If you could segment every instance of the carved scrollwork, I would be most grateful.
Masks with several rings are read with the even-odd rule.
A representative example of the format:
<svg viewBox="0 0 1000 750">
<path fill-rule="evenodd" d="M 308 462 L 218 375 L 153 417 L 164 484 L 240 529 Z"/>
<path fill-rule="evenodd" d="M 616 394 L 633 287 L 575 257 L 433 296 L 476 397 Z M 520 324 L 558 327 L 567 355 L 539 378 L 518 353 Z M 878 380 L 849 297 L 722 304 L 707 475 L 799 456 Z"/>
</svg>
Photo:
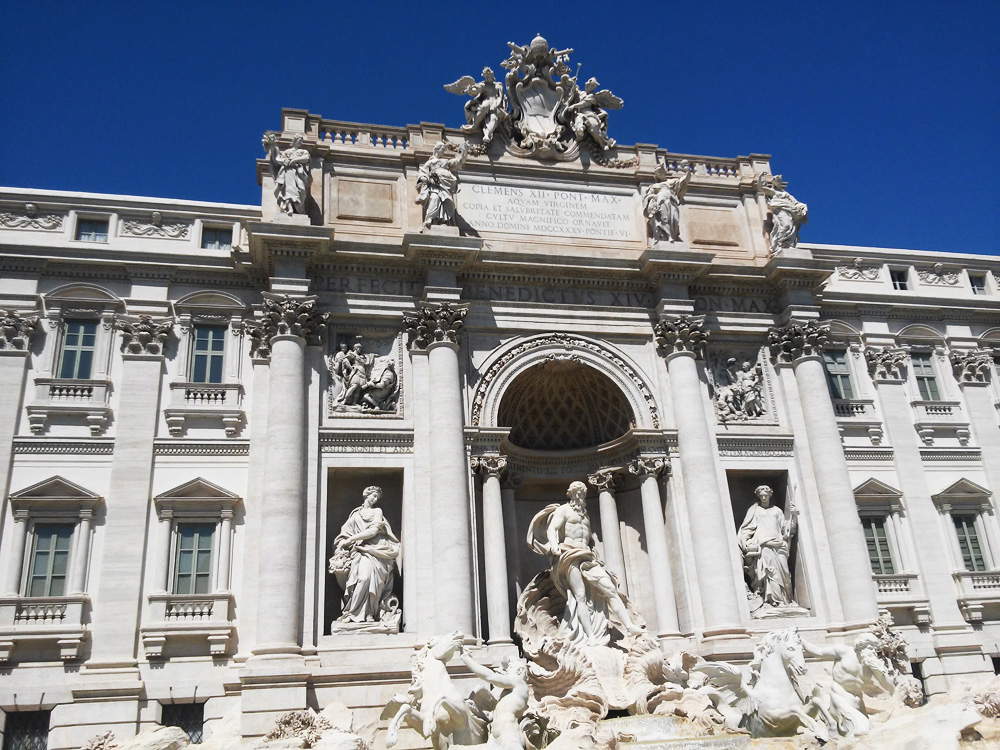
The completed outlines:
<svg viewBox="0 0 1000 750">
<path fill-rule="evenodd" d="M 122 217 L 122 234 L 126 236 L 145 237 L 157 237 L 169 239 L 184 239 L 188 237 L 191 223 L 179 221 L 164 223 L 162 213 L 154 211 L 149 219 L 142 217 L 132 216 Z"/>
<path fill-rule="evenodd" d="M 662 356 L 677 352 L 692 352 L 700 359 L 703 355 L 710 333 L 704 328 L 705 316 L 683 315 L 661 317 L 654 325 L 654 340 L 656 344 L 658 353 Z"/>
<path fill-rule="evenodd" d="M 246 322 L 245 329 L 251 340 L 251 356 L 263 358 L 270 358 L 271 340 L 274 336 L 285 335 L 297 336 L 305 339 L 307 344 L 321 344 L 326 333 L 328 313 L 320 313 L 316 308 L 317 296 L 292 297 L 286 294 L 276 294 L 263 292 L 263 314 L 260 320 Z"/>
<path fill-rule="evenodd" d="M 949 357 L 956 379 L 961 383 L 980 383 L 989 382 L 990 378 L 993 355 L 991 351 L 981 349 L 963 350 L 951 350 Z"/>
<path fill-rule="evenodd" d="M 899 347 L 865 347 L 864 353 L 871 375 L 876 381 L 883 380 L 903 380 L 902 368 L 910 356 L 907 350 Z"/>
<path fill-rule="evenodd" d="M 445 302 L 439 303 L 424 303 L 415 311 L 407 311 L 403 313 L 403 329 L 409 336 L 410 349 L 425 349 L 431 344 L 437 342 L 457 343 L 458 334 L 464 324 L 464 319 L 468 312 L 468 305 Z"/>
<path fill-rule="evenodd" d="M 664 456 L 640 456 L 628 463 L 627 468 L 629 473 L 640 478 L 645 478 L 650 476 L 657 477 L 665 472 L 669 473 L 670 469 L 669 459 Z"/>
<path fill-rule="evenodd" d="M 480 474 L 484 477 L 500 477 L 506 472 L 508 461 L 507 457 L 503 455 L 483 455 L 473 457 L 471 460 L 472 471 Z"/>
<path fill-rule="evenodd" d="M 614 490 L 616 483 L 615 471 L 608 469 L 602 469 L 594 473 L 589 474 L 587 478 L 590 485 L 602 492 L 606 491 L 610 492 Z"/>
<path fill-rule="evenodd" d="M 0 310 L 0 349 L 19 350 L 26 351 L 30 345 L 31 336 L 38 328 L 38 320 L 36 316 L 23 317 L 16 311 Z"/>
<path fill-rule="evenodd" d="M 7 228 L 52 231 L 62 228 L 64 218 L 62 214 L 49 213 L 45 214 L 39 214 L 37 205 L 33 203 L 24 203 L 24 210 L 20 212 L 12 211 L 0 211 L 0 226 Z"/>
<path fill-rule="evenodd" d="M 854 259 L 853 263 L 848 266 L 838 266 L 836 270 L 839 278 L 844 280 L 857 281 L 878 281 L 881 268 L 880 264 L 868 263 L 862 258 L 859 257 Z"/>
<path fill-rule="evenodd" d="M 121 332 L 125 352 L 130 354 L 159 355 L 163 353 L 163 346 L 173 331 L 173 320 L 154 320 L 150 315 L 141 315 L 137 317 L 120 316 L 116 317 L 116 326 Z"/>
<path fill-rule="evenodd" d="M 920 281 L 926 284 L 931 285 L 953 286 L 958 284 L 959 280 L 959 272 L 954 270 L 949 270 L 941 263 L 936 263 L 931 266 L 917 269 L 917 273 Z"/>
<path fill-rule="evenodd" d="M 804 321 L 792 321 L 785 325 L 773 327 L 768 332 L 767 347 L 774 362 L 792 362 L 803 357 L 821 354 L 830 336 L 830 327 L 814 320 Z"/>
</svg>

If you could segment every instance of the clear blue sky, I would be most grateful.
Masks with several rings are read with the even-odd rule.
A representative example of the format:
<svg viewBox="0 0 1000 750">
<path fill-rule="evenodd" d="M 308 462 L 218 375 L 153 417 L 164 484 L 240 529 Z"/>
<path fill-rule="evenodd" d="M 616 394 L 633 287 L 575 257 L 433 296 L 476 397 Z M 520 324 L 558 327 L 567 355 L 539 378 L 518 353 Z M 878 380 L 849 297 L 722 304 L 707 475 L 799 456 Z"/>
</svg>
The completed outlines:
<svg viewBox="0 0 1000 750">
<path fill-rule="evenodd" d="M 556 46 L 573 46 L 584 71 L 625 98 L 625 109 L 611 114 L 610 133 L 622 143 L 653 142 L 677 152 L 726 156 L 760 152 L 774 154 L 773 167 L 790 181 L 790 191 L 810 205 L 810 221 L 801 234 L 806 241 L 976 252 L 1000 250 L 1000 160 L 996 151 L 1000 127 L 1000 1 L 986 2 L 641 2 L 388 2 L 384 1 L 192 3 L 50 2 L 8 3 L 0 30 L 5 128 L 0 163 L 0 183 L 7 185 L 253 203 L 260 202 L 253 169 L 262 131 L 278 126 L 281 106 L 299 107 L 337 119 L 396 125 L 426 121 L 461 124 L 462 100 L 443 91 L 440 85 L 504 59 L 507 40 L 525 43 L 538 31 Z"/>
</svg>

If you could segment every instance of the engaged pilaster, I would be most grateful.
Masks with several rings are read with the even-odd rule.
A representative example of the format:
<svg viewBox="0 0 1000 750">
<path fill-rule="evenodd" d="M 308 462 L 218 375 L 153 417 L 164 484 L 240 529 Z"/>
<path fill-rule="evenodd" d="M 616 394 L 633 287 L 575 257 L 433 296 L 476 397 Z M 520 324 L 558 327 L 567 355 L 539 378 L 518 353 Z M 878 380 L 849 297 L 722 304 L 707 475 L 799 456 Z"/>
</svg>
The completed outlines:
<svg viewBox="0 0 1000 750">
<path fill-rule="evenodd" d="M 407 332 L 412 353 L 425 351 L 428 358 L 428 388 L 431 401 L 429 427 L 427 459 L 433 461 L 431 510 L 433 517 L 435 619 L 438 633 L 457 629 L 470 636 L 474 635 L 474 603 L 472 569 L 473 551 L 467 465 L 464 441 L 464 415 L 462 403 L 462 384 L 459 361 L 459 335 L 468 309 L 467 305 L 450 302 L 424 302 L 416 311 L 403 313 L 403 329 Z"/>
<path fill-rule="evenodd" d="M 308 344 L 320 344 L 325 338 L 327 314 L 316 311 L 316 297 L 263 293 L 263 316 L 249 328 L 252 344 L 251 357 L 269 356 L 270 364 L 267 422 L 267 471 L 264 481 L 261 513 L 268 520 L 259 540 L 260 568 L 258 579 L 257 642 L 252 652 L 256 656 L 298 655 L 301 646 L 303 597 L 301 547 L 305 532 L 306 492 L 306 435 L 307 431 L 305 349 Z"/>
<path fill-rule="evenodd" d="M 638 457 L 628 464 L 628 472 L 639 478 L 646 544 L 652 576 L 651 580 L 657 616 L 657 632 L 660 637 L 679 636 L 679 629 L 672 570 L 669 557 L 662 503 L 659 485 L 661 475 L 670 471 L 667 457 L 657 456 Z"/>
<path fill-rule="evenodd" d="M 603 469 L 588 476 L 588 483 L 596 488 L 599 494 L 599 507 L 601 527 L 601 536 L 604 548 L 604 555 L 608 568 L 615 574 L 622 590 L 627 592 L 626 568 L 621 537 L 620 524 L 616 498 L 614 493 L 615 485 L 614 470 Z"/>
<path fill-rule="evenodd" d="M 873 621 L 877 613 L 874 587 L 864 539 L 832 403 L 830 398 L 822 352 L 829 336 L 829 327 L 813 320 L 799 321 L 793 320 L 785 325 L 771 328 L 768 333 L 767 345 L 775 366 L 792 366 L 803 415 L 807 440 L 817 486 L 828 542 L 835 560 L 834 573 L 847 626 L 854 627 Z"/>
<path fill-rule="evenodd" d="M 511 643 L 505 530 L 502 492 L 500 478 L 506 472 L 507 458 L 501 455 L 485 455 L 472 458 L 472 469 L 482 477 L 483 529 L 483 540 L 489 643 Z"/>
<path fill-rule="evenodd" d="M 706 636 L 742 633 L 738 601 L 743 592 L 742 583 L 738 586 L 729 550 L 733 540 L 723 509 L 722 495 L 718 481 L 713 448 L 713 437 L 705 414 L 704 395 L 696 361 L 702 357 L 709 334 L 705 329 L 703 316 L 677 315 L 661 317 L 654 325 L 654 340 L 667 365 L 672 401 L 678 433 L 679 457 L 686 500 L 704 619 L 704 632 Z"/>
</svg>

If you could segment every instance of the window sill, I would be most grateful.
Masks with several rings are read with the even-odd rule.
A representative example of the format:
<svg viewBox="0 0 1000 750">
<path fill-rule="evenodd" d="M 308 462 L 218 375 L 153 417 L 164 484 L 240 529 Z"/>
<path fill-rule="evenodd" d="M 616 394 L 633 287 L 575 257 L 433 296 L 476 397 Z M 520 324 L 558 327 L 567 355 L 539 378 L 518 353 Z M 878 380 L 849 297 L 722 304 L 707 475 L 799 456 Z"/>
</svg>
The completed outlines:
<svg viewBox="0 0 1000 750">
<path fill-rule="evenodd" d="M 232 615 L 234 599 L 231 592 L 216 592 L 206 594 L 188 594 L 154 593 L 148 596 L 149 625 L 141 628 L 143 646 L 147 659 L 163 658 L 164 647 L 171 641 L 207 641 L 209 654 L 219 657 L 228 653 L 235 625 Z"/>
<path fill-rule="evenodd" d="M 72 379 L 39 377 L 34 379 L 35 389 L 35 403 L 26 407 L 30 431 L 38 436 L 47 432 L 49 420 L 52 416 L 67 416 L 79 420 L 88 426 L 93 436 L 99 436 L 104 433 L 113 413 L 108 404 L 112 383 L 106 379 Z"/>
<path fill-rule="evenodd" d="M 60 658 L 64 661 L 71 661 L 79 658 L 80 650 L 87 633 L 84 619 L 90 604 L 90 597 L 86 593 L 54 597 L 0 597 L 0 662 L 9 662 L 17 645 L 21 643 L 54 643 L 58 646 Z"/>
<path fill-rule="evenodd" d="M 189 420 L 207 418 L 216 423 L 221 422 L 227 437 L 234 437 L 240 435 L 245 419 L 245 414 L 242 408 L 243 386 L 238 383 L 226 383 L 216 384 L 182 382 L 170 383 L 170 407 L 164 410 L 164 415 L 171 437 L 182 437 L 186 432 Z"/>
</svg>

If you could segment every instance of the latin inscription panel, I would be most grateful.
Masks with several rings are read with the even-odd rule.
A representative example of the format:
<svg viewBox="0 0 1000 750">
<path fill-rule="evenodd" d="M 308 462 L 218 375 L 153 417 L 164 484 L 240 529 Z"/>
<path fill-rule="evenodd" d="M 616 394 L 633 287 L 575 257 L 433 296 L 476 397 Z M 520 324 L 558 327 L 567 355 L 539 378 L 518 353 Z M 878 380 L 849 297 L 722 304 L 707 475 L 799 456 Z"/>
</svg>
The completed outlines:
<svg viewBox="0 0 1000 750">
<path fill-rule="evenodd" d="M 636 200 L 634 195 L 612 194 L 587 191 L 473 183 L 467 182 L 462 185 L 458 205 L 460 215 L 474 229 L 481 232 L 495 232 L 621 241 L 637 241 Z"/>
</svg>

